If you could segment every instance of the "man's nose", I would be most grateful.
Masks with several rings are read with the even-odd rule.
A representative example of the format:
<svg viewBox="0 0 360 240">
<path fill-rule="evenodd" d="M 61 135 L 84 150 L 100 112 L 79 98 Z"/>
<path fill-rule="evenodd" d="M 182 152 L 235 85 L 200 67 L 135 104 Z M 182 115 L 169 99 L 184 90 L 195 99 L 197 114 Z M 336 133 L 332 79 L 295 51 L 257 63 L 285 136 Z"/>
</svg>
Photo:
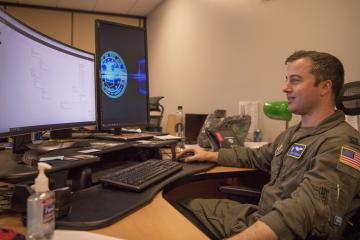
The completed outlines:
<svg viewBox="0 0 360 240">
<path fill-rule="evenodd" d="M 282 91 L 286 93 L 291 91 L 292 90 L 291 85 L 290 85 L 288 80 L 286 80 L 284 85 Z"/>
</svg>

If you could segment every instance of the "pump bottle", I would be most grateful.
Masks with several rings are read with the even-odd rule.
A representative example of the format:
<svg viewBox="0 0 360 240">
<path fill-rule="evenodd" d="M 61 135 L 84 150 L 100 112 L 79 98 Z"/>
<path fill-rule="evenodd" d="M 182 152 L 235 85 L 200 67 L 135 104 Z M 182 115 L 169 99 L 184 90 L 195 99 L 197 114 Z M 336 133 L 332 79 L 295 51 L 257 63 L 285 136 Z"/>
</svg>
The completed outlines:
<svg viewBox="0 0 360 240">
<path fill-rule="evenodd" d="M 27 199 L 27 239 L 32 239 L 50 240 L 53 235 L 55 227 L 55 195 L 53 191 L 49 191 L 49 181 L 45 174 L 45 169 L 49 169 L 52 167 L 46 163 L 38 163 L 38 167 L 39 173 L 32 188 L 35 192 Z"/>
</svg>

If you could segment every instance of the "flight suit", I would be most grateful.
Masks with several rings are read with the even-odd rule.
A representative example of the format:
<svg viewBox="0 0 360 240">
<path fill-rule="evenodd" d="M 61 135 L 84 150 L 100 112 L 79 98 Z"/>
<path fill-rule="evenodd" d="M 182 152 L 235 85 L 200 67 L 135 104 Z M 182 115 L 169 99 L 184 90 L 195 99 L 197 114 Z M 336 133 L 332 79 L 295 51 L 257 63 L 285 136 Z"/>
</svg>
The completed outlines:
<svg viewBox="0 0 360 240">
<path fill-rule="evenodd" d="M 281 239 L 304 239 L 309 236 L 322 236 L 336 239 L 345 221 L 344 215 L 360 205 L 360 134 L 346 122 L 343 112 L 337 111 L 321 122 L 318 126 L 309 128 L 302 128 L 300 123 L 288 129 L 278 136 L 274 142 L 257 149 L 251 149 L 239 146 L 231 149 L 219 149 L 218 164 L 225 166 L 231 166 L 257 168 L 270 173 L 270 181 L 263 187 L 261 197 L 258 205 L 244 204 L 224 199 L 195 199 L 183 202 L 182 205 L 192 212 L 212 233 L 220 238 L 228 237 L 242 231 L 258 220 L 268 225 L 277 235 Z"/>
</svg>

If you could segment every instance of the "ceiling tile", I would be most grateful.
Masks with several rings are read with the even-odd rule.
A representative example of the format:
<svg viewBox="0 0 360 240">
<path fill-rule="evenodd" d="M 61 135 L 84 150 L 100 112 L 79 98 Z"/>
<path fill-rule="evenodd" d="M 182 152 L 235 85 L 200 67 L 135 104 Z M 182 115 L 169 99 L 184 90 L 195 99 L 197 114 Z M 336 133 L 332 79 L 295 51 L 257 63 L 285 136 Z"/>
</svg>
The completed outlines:
<svg viewBox="0 0 360 240">
<path fill-rule="evenodd" d="M 18 3 L 25 4 L 34 5 L 43 6 L 52 7 L 56 7 L 56 0 L 19 0 Z"/>
<path fill-rule="evenodd" d="M 138 15 L 145 16 L 149 13 L 158 5 L 162 2 L 164 1 L 162 0 L 137 0 L 135 6 L 134 4 L 133 8 L 127 13 L 133 15 Z"/>
<path fill-rule="evenodd" d="M 94 9 L 96 2 L 96 0 L 57 0 L 57 7 L 61 8 L 74 9 L 90 11 Z"/>
<path fill-rule="evenodd" d="M 32 5 L 39 6 L 54 7 L 78 10 L 92 11 L 101 12 L 105 12 L 117 14 L 127 14 L 141 16 L 145 16 L 155 8 L 159 4 L 165 0 L 1 0 L 4 2 Z"/>
<path fill-rule="evenodd" d="M 136 0 L 98 0 L 95 7 L 94 11 L 106 12 L 119 13 L 123 14 L 127 14 L 129 10 L 133 7 L 136 2 Z"/>
<path fill-rule="evenodd" d="M 18 3 L 18 0 L 3 0 L 3 2 L 16 3 Z"/>
</svg>

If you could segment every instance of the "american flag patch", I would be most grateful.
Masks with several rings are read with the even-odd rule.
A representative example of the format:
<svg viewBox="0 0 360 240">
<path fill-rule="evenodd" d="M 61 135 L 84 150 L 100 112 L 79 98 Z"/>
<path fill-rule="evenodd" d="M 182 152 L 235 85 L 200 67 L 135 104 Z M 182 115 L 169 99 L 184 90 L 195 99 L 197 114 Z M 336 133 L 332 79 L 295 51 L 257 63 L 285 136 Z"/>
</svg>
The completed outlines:
<svg viewBox="0 0 360 240">
<path fill-rule="evenodd" d="M 350 148 L 342 146 L 340 158 L 340 162 L 347 165 L 360 171 L 360 153 Z"/>
</svg>

